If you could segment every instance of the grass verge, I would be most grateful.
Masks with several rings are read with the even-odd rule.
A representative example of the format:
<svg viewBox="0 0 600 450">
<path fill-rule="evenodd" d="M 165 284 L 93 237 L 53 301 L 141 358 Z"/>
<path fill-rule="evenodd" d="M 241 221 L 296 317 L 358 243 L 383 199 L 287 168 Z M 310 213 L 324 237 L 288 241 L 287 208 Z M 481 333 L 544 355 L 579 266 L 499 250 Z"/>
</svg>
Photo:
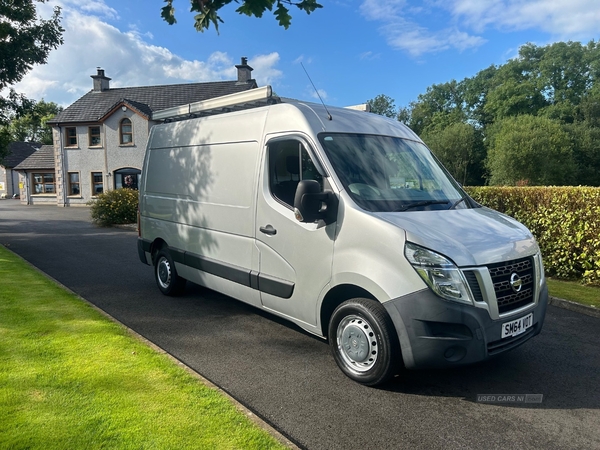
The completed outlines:
<svg viewBox="0 0 600 450">
<path fill-rule="evenodd" d="M 257 427 L 224 396 L 208 387 L 169 359 L 131 336 L 124 327 L 109 320 L 100 313 L 33 269 L 25 262 L 0 246 L 0 448 L 57 449 L 73 448 L 100 449 L 158 448 L 163 449 L 204 448 L 233 449 L 268 449 L 285 448 L 267 432 Z"/>
<path fill-rule="evenodd" d="M 548 289 L 551 296 L 579 303 L 585 305 L 600 308 L 600 288 L 592 286 L 585 286 L 575 281 L 566 281 L 547 278 Z"/>
</svg>

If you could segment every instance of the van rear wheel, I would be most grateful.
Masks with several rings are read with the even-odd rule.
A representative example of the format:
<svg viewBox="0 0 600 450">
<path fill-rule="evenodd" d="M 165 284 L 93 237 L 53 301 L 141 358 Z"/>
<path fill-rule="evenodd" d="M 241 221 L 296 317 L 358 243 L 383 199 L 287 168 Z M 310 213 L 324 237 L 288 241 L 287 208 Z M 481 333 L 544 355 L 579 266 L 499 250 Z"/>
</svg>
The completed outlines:
<svg viewBox="0 0 600 450">
<path fill-rule="evenodd" d="M 159 289 L 164 295 L 171 296 L 177 296 L 182 294 L 185 288 L 186 280 L 178 275 L 172 258 L 167 249 L 161 249 L 157 254 L 155 258 L 154 272 L 157 285 Z"/>
<path fill-rule="evenodd" d="M 385 309 L 378 301 L 364 298 L 357 298 L 346 301 L 338 306 L 332 315 L 329 326 L 329 338 L 332 354 L 340 369 L 350 378 L 362 384 L 372 386 L 383 383 L 395 375 L 399 366 L 400 354 L 398 338 L 393 324 Z"/>
</svg>

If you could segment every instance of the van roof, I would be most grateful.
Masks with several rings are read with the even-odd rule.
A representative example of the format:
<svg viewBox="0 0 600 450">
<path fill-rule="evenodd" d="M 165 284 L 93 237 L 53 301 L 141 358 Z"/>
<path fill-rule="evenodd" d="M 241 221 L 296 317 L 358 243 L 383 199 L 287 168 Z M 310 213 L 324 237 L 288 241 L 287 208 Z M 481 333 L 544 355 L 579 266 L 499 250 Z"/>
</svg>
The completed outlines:
<svg viewBox="0 0 600 450">
<path fill-rule="evenodd" d="M 291 99 L 282 99 L 282 103 L 292 105 L 298 109 L 304 116 L 307 121 L 311 123 L 312 129 L 320 129 L 324 132 L 337 133 L 348 133 L 371 134 L 395 136 L 418 141 L 422 141 L 411 129 L 401 122 L 397 120 L 389 118 L 373 113 L 341 107 L 326 106 L 322 104 Z M 270 108 L 276 108 L 280 105 L 274 105 Z"/>
</svg>

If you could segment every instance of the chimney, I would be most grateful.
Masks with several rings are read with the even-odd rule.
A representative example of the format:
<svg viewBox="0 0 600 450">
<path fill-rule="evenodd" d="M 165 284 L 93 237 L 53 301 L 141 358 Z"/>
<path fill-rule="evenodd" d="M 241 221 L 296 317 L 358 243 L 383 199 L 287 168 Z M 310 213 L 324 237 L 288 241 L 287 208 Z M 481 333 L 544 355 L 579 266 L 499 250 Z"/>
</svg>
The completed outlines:
<svg viewBox="0 0 600 450">
<path fill-rule="evenodd" d="M 247 57 L 241 57 L 241 65 L 236 65 L 238 75 L 238 79 L 237 83 L 239 84 L 244 83 L 248 83 L 251 79 L 251 73 L 254 69 L 247 64 Z"/>
<path fill-rule="evenodd" d="M 93 92 L 100 92 L 109 90 L 109 83 L 111 79 L 105 76 L 104 70 L 98 67 L 97 70 L 97 74 L 90 77 L 93 78 Z"/>
</svg>

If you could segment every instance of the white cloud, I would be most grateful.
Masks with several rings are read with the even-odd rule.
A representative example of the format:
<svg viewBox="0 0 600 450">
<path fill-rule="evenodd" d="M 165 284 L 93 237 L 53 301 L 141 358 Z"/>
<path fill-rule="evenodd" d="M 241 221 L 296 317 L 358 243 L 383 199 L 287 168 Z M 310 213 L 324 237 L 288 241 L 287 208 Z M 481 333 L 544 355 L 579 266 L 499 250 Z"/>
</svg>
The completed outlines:
<svg viewBox="0 0 600 450">
<path fill-rule="evenodd" d="M 312 87 L 314 86 L 307 86 L 305 91 L 307 96 L 308 96 L 318 101 L 321 99 L 324 101 L 328 98 L 328 95 L 326 91 L 322 89 L 317 89 L 317 91 Z M 320 99 L 319 98 L 320 95 Z"/>
<path fill-rule="evenodd" d="M 308 64 L 312 64 L 313 60 L 311 57 L 307 57 L 304 55 L 300 55 L 300 56 L 296 58 L 293 62 L 293 64 L 301 64 L 305 63 Z"/>
<path fill-rule="evenodd" d="M 527 1 L 505 0 L 454 0 L 444 2 L 443 5 L 457 18 L 474 29 L 482 30 L 487 27 L 510 31 L 528 29 L 537 29 L 554 36 L 558 36 L 570 39 L 575 39 L 585 36 L 596 36 L 600 19 L 600 3 L 596 0 L 533 0 Z"/>
<path fill-rule="evenodd" d="M 367 51 L 358 55 L 359 59 L 362 60 L 370 61 L 378 59 L 381 57 L 381 53 L 375 53 L 372 51 Z"/>
<path fill-rule="evenodd" d="M 380 30 L 390 46 L 415 56 L 452 49 L 462 51 L 482 45 L 486 40 L 481 36 L 486 30 L 493 29 L 508 32 L 530 29 L 541 31 L 555 38 L 566 40 L 590 39 L 596 36 L 600 19 L 600 2 L 596 0 L 434 0 L 424 1 L 422 6 L 416 6 L 408 0 L 364 0 L 360 7 L 361 14 L 368 20 L 380 22 Z M 435 21 L 440 18 L 444 16 L 444 20 Z M 444 24 L 436 27 L 440 22 Z"/>
<path fill-rule="evenodd" d="M 269 54 L 255 56 L 249 59 L 249 65 L 254 69 L 253 76 L 257 81 L 258 86 L 265 85 L 276 84 L 278 80 L 283 77 L 283 72 L 275 68 L 281 58 L 277 52 L 274 52 Z"/>
<path fill-rule="evenodd" d="M 408 4 L 407 0 L 366 0 L 361 4 L 360 11 L 367 20 L 381 22 L 380 31 L 384 36 L 391 47 L 407 52 L 413 56 L 417 56 L 427 53 L 435 53 L 453 48 L 460 51 L 479 46 L 485 42 L 483 38 L 471 35 L 452 26 L 437 30 L 433 30 L 418 24 L 426 21 L 430 11 L 422 7 L 416 7 Z M 435 7 L 435 3 L 430 6 Z"/>
<path fill-rule="evenodd" d="M 215 51 L 204 61 L 185 59 L 173 53 L 168 48 L 153 45 L 147 41 L 152 37 L 134 28 L 124 32 L 105 21 L 119 16 L 101 0 L 63 0 L 62 5 L 62 25 L 65 30 L 63 45 L 50 53 L 47 64 L 34 67 L 15 88 L 30 98 L 51 101 L 67 106 L 92 88 L 90 76 L 96 73 L 96 67 L 102 67 L 111 79 L 111 87 L 152 85 L 229 80 L 236 80 L 237 74 L 234 64 L 240 64 L 226 53 Z M 279 61 L 278 52 L 250 57 L 249 64 L 255 69 L 253 75 L 259 84 L 276 83 L 282 76 L 282 72 L 275 68 Z"/>
</svg>

